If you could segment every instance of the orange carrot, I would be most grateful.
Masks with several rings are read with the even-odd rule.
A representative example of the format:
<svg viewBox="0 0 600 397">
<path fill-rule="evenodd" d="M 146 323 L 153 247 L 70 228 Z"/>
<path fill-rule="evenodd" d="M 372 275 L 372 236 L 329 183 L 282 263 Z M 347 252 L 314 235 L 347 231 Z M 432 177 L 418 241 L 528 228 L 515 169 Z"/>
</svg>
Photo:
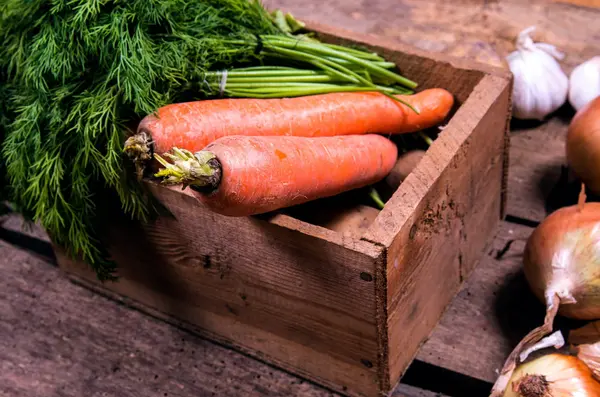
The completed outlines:
<svg viewBox="0 0 600 397">
<path fill-rule="evenodd" d="M 173 104 L 162 107 L 155 114 L 146 116 L 138 126 L 137 133 L 126 141 L 126 152 L 137 162 L 149 160 L 151 152 L 162 154 L 174 147 L 195 152 L 201 150 L 211 142 L 222 137 L 234 135 L 259 136 L 290 136 L 319 137 L 343 135 L 380 134 L 398 134 L 419 131 L 439 124 L 447 117 L 454 103 L 453 95 L 442 88 L 434 88 L 410 95 L 396 95 L 415 108 L 418 114 L 403 104 L 378 92 L 344 92 L 289 98 L 260 99 L 246 98 L 217 99 Z M 152 151 L 148 146 L 152 141 Z"/>
<path fill-rule="evenodd" d="M 394 166 L 397 156 L 397 147 L 393 142 L 379 135 L 370 134 L 315 138 L 280 136 L 233 136 L 223 137 L 209 144 L 204 150 L 194 153 L 183 149 L 173 148 L 173 154 L 165 153 L 174 163 L 169 163 L 159 155 L 154 156 L 166 167 L 155 175 L 164 178 L 162 183 L 189 185 L 197 198 L 214 212 L 229 216 L 245 216 L 263 213 L 321 198 L 333 196 L 349 190 L 366 186 L 384 178 Z"/>
</svg>

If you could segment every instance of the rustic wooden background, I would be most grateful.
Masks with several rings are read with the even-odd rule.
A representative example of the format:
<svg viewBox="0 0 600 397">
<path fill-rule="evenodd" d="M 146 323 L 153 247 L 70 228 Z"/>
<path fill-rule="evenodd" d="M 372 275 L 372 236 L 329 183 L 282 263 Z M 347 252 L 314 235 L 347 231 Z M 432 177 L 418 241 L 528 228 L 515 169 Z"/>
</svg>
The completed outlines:
<svg viewBox="0 0 600 397">
<path fill-rule="evenodd" d="M 69 282 L 56 267 L 45 235 L 35 228 L 23 234 L 20 219 L 13 215 L 3 217 L 0 232 L 0 397 L 93 396 L 295 396 L 308 397 L 335 396 L 327 390 L 140 313 Z M 510 155 L 508 215 L 475 272 L 450 306 L 393 395 L 410 397 L 455 396 L 486 396 L 508 352 L 522 336 L 541 321 L 544 309 L 529 292 L 521 271 L 521 255 L 525 239 L 540 220 L 555 208 L 575 201 L 577 190 L 564 171 L 564 135 L 573 110 L 567 104 L 545 123 L 513 122 Z M 567 73 L 578 63 L 600 53 L 600 0 L 529 1 L 501 1 L 456 0 L 441 4 L 431 0 L 347 0 L 319 1 L 266 0 L 266 5 L 290 11 L 297 17 L 360 32 L 379 35 L 424 49 L 502 66 L 504 57 L 513 49 L 513 40 L 520 30 L 531 25 L 537 25 L 536 39 L 557 45 L 567 56 L 562 63 Z M 562 319 L 558 319 L 560 328 L 574 325 Z"/>
</svg>

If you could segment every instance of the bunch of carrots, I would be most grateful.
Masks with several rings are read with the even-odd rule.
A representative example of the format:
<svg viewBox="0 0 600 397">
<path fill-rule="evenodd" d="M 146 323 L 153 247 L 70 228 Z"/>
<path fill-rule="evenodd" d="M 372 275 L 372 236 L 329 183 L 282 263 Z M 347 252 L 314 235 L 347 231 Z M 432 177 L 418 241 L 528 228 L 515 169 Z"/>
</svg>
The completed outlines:
<svg viewBox="0 0 600 397">
<path fill-rule="evenodd" d="M 385 178 L 398 164 L 398 147 L 389 139 L 392 135 L 416 132 L 438 125 L 446 119 L 454 104 L 452 93 L 440 88 L 432 88 L 410 95 L 396 95 L 396 100 L 379 92 L 344 92 L 288 98 L 257 99 L 253 98 L 227 98 L 170 104 L 145 117 L 138 126 L 136 134 L 129 137 L 124 150 L 135 163 L 140 176 L 151 170 L 163 184 L 189 187 L 195 197 L 211 210 L 226 216 L 246 216 L 264 213 L 371 185 Z"/>
</svg>

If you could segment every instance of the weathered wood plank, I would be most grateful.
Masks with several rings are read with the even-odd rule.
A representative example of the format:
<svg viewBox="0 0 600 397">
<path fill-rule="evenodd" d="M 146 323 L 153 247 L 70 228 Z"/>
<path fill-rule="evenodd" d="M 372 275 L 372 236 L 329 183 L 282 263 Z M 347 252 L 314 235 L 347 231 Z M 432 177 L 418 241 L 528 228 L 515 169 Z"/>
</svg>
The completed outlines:
<svg viewBox="0 0 600 397">
<path fill-rule="evenodd" d="M 565 138 L 568 125 L 569 116 L 565 115 L 573 112 L 566 106 L 560 114 L 552 117 L 543 123 L 526 123 L 513 120 L 511 136 L 508 200 L 508 213 L 513 216 L 531 221 L 538 222 L 545 218 L 552 209 L 550 205 L 551 197 L 561 180 L 561 168 L 566 165 L 565 150 Z"/>
<path fill-rule="evenodd" d="M 194 396 L 319 397 L 335 397 L 337 394 L 229 349 L 220 346 L 147 315 L 114 302 L 68 281 L 61 271 L 27 252 L 0 241 L 0 365 L 0 396 L 72 397 L 89 396 L 170 396 L 189 397 Z M 393 393 L 394 397 L 436 397 L 441 395 L 401 384 Z M 5 219 L 4 228 L 20 231 L 21 219 L 13 216 Z M 35 227 L 30 234 L 47 240 L 43 231 Z"/>
<path fill-rule="evenodd" d="M 380 241 L 389 247 L 386 273 L 388 282 L 387 297 L 389 355 L 391 381 L 396 382 L 416 353 L 416 349 L 435 326 L 448 303 L 476 264 L 501 218 L 502 190 L 503 186 L 505 131 L 507 127 L 507 107 L 510 91 L 508 81 L 488 75 L 482 80 L 466 103 L 472 105 L 459 110 L 416 168 L 403 183 L 397 192 L 403 199 L 398 205 L 388 204 L 366 236 L 372 241 Z M 404 217 L 399 215 L 409 213 Z"/>
<path fill-rule="evenodd" d="M 420 350 L 416 359 L 479 379 L 493 383 L 507 356 L 522 336 L 539 324 L 544 315 L 544 308 L 531 293 L 522 273 L 522 253 L 526 239 L 531 232 L 531 228 L 507 222 L 502 222 L 491 247 L 461 291 L 454 299 L 429 339 Z M 507 250 L 501 258 L 496 258 L 503 250 Z M 514 242 L 507 248 L 508 241 Z"/>
</svg>

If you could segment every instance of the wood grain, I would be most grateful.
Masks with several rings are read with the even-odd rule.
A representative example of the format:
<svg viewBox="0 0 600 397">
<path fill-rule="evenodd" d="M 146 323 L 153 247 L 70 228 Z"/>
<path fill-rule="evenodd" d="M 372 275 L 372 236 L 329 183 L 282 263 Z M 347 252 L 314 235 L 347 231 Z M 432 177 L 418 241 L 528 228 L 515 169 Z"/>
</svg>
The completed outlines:
<svg viewBox="0 0 600 397">
<path fill-rule="evenodd" d="M 242 395 L 252 397 L 335 397 L 340 395 L 232 350 L 221 346 L 102 296 L 69 281 L 58 268 L 25 250 L 0 241 L 0 364 L 0 397 L 116 397 L 161 396 L 192 397 L 203 396 L 236 397 Z M 15 216 L 4 218 L 2 227 L 13 232 L 26 232 L 30 235 L 47 240 L 44 232 L 38 228 L 23 231 L 21 219 Z M 433 397 L 441 395 L 405 385 L 401 385 L 391 394 L 395 397 Z"/>
<path fill-rule="evenodd" d="M 558 188 L 561 177 L 561 168 L 566 165 L 565 150 L 565 138 L 571 111 L 565 109 L 562 113 L 551 118 L 543 123 L 526 123 L 514 121 L 511 133 L 510 165 L 508 197 L 509 214 L 515 217 L 535 222 L 543 220 L 551 210 L 550 202 L 553 191 Z"/>
<path fill-rule="evenodd" d="M 142 226 L 119 217 L 118 211 L 106 217 L 111 220 L 107 242 L 119 267 L 120 279 L 104 287 L 155 311 L 164 313 L 212 338 L 341 391 L 348 389 L 354 393 L 373 394 L 377 387 L 377 355 L 375 311 L 375 290 L 372 277 L 381 249 L 365 242 L 358 244 L 362 252 L 354 251 L 318 238 L 256 218 L 225 218 L 210 212 L 189 196 L 179 191 L 152 186 L 154 196 L 171 212 L 172 216 L 161 216 L 153 223 Z M 59 263 L 68 271 L 94 283 L 96 277 L 85 267 L 59 255 Z"/>
<path fill-rule="evenodd" d="M 493 383 L 508 354 L 520 339 L 543 320 L 544 308 L 530 291 L 522 273 L 522 254 L 526 239 L 533 229 L 526 226 L 503 222 L 498 229 L 492 244 L 460 293 L 455 297 L 432 334 L 417 354 L 417 359 L 488 382 Z M 504 253 L 500 258 L 496 257 L 505 249 Z M 507 247 L 509 240 L 513 242 Z"/>
<path fill-rule="evenodd" d="M 395 384 L 416 353 L 418 348 L 435 326 L 448 303 L 475 266 L 501 217 L 504 174 L 506 135 L 508 127 L 507 110 L 510 95 L 509 82 L 499 77 L 487 76 L 480 83 L 431 147 L 424 158 L 395 194 L 404 198 L 395 205 L 387 205 L 365 236 L 372 241 L 377 241 L 387 247 L 387 332 L 389 347 L 390 381 Z"/>
</svg>

